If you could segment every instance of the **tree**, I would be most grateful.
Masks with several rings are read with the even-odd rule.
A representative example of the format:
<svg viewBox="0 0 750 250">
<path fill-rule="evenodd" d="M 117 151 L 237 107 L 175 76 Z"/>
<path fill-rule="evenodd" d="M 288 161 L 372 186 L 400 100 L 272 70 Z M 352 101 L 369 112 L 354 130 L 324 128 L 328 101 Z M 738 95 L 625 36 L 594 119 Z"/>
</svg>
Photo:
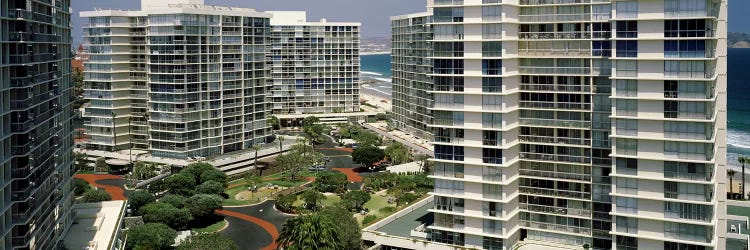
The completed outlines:
<svg viewBox="0 0 750 250">
<path fill-rule="evenodd" d="M 126 249 L 169 249 L 174 242 L 177 235 L 176 231 L 164 224 L 158 223 L 147 223 L 145 224 L 134 227 L 128 231 L 126 245 Z"/>
<path fill-rule="evenodd" d="M 352 211 L 360 211 L 365 203 L 370 200 L 371 197 L 370 194 L 365 191 L 359 190 L 353 190 L 341 195 L 341 201 L 345 206 L 348 209 Z"/>
<path fill-rule="evenodd" d="M 203 250 L 207 249 L 218 250 L 235 250 L 239 249 L 237 245 L 230 239 L 217 233 L 209 233 L 207 234 L 196 234 L 192 235 L 183 241 L 181 243 L 177 248 L 177 250 Z"/>
<path fill-rule="evenodd" d="M 403 144 L 396 142 L 394 142 L 384 149 L 385 153 L 394 165 L 398 165 L 406 163 L 411 160 L 410 149 Z"/>
<path fill-rule="evenodd" d="M 415 194 L 407 192 L 400 192 L 402 193 L 398 193 L 395 198 L 396 204 L 396 206 L 400 206 L 402 204 L 406 204 L 410 203 L 414 201 L 418 198 Z"/>
<path fill-rule="evenodd" d="M 358 222 L 353 216 L 353 214 L 346 209 L 339 206 L 333 206 L 329 207 L 325 207 L 316 213 L 326 217 L 330 220 L 335 221 L 336 226 L 335 231 L 339 232 L 341 239 L 342 249 L 362 249 L 362 241 L 361 230 Z"/>
<path fill-rule="evenodd" d="M 279 152 L 282 156 L 283 154 L 283 142 L 285 139 L 285 137 L 283 136 L 278 136 L 279 146 Z"/>
<path fill-rule="evenodd" d="M 80 196 L 82 195 L 91 189 L 91 185 L 87 182 L 84 180 L 76 178 L 73 179 L 73 184 L 76 196 Z"/>
<path fill-rule="evenodd" d="M 254 169 L 258 169 L 257 165 L 258 159 L 258 152 L 261 148 L 261 146 L 260 144 L 256 144 L 252 146 L 253 151 L 254 149 L 255 154 L 254 161 L 253 165 Z"/>
<path fill-rule="evenodd" d="M 137 211 L 142 207 L 149 203 L 153 202 L 156 200 L 154 196 L 150 193 L 146 191 L 140 190 L 139 190 L 132 193 L 128 196 L 128 203 L 133 211 Z"/>
<path fill-rule="evenodd" d="M 190 164 L 182 170 L 181 169 L 180 173 L 185 174 L 190 174 L 194 179 L 197 184 L 199 184 L 203 182 L 201 179 L 202 174 L 207 171 L 213 170 L 215 169 L 211 164 L 203 162 L 195 162 L 197 163 L 192 163 Z"/>
<path fill-rule="evenodd" d="M 195 218 L 200 218 L 208 216 L 213 214 L 214 210 L 222 208 L 222 203 L 223 199 L 216 195 L 201 194 L 197 194 L 185 200 L 185 207 L 189 210 L 191 215 Z"/>
<path fill-rule="evenodd" d="M 75 159 L 75 163 L 76 169 L 77 171 L 85 169 L 87 165 L 87 155 L 83 153 L 74 153 Z"/>
<path fill-rule="evenodd" d="M 729 177 L 730 185 L 730 199 L 734 199 L 733 186 L 733 178 L 736 173 L 736 171 L 731 169 L 730 168 L 727 172 L 727 173 Z"/>
<path fill-rule="evenodd" d="M 94 172 L 101 171 L 108 171 L 108 164 L 106 163 L 106 159 L 103 157 L 99 157 L 101 158 L 97 158 L 95 164 Z"/>
<path fill-rule="evenodd" d="M 741 187 L 741 194 L 745 194 L 745 184 L 746 186 L 745 178 L 746 174 L 745 173 L 745 164 L 746 162 L 750 162 L 750 158 L 746 158 L 741 156 L 738 159 L 739 163 L 741 163 L 742 170 L 741 173 L 741 181 L 742 183 L 740 187 Z"/>
<path fill-rule="evenodd" d="M 196 181 L 194 177 L 190 174 L 181 172 L 177 174 L 172 175 L 164 179 L 165 184 L 167 188 L 171 192 L 175 194 L 186 195 L 192 195 L 194 191 L 196 185 Z"/>
<path fill-rule="evenodd" d="M 169 204 L 177 208 L 183 208 L 185 202 L 187 198 L 184 197 L 184 196 L 172 194 L 168 194 L 159 199 L 159 202 Z"/>
<path fill-rule="evenodd" d="M 348 183 L 346 175 L 340 172 L 327 171 L 319 174 L 315 181 L 314 185 L 317 190 L 321 192 L 338 192 L 345 189 L 346 184 Z"/>
<path fill-rule="evenodd" d="M 293 204 L 296 200 L 296 196 L 292 195 L 280 195 L 276 198 L 276 202 L 275 204 L 278 209 L 285 212 L 291 212 L 293 209 Z"/>
<path fill-rule="evenodd" d="M 205 194 L 222 195 L 224 192 L 224 186 L 220 183 L 216 181 L 212 180 L 209 180 L 197 186 L 196 187 L 196 192 L 200 194 Z"/>
<path fill-rule="evenodd" d="M 320 123 L 320 119 L 318 117 L 312 116 L 308 116 L 302 120 L 302 123 L 303 129 L 307 126 L 315 125 Z"/>
<path fill-rule="evenodd" d="M 136 179 L 141 180 L 146 180 L 154 177 L 158 175 L 156 171 L 157 171 L 157 168 L 155 164 L 151 164 L 143 162 L 136 162 L 133 171 L 133 175 Z"/>
<path fill-rule="evenodd" d="M 381 143 L 381 139 L 377 134 L 367 131 L 361 130 L 356 134 L 351 137 L 360 144 L 360 147 L 369 146 L 379 146 L 382 142 Z"/>
<path fill-rule="evenodd" d="M 424 154 L 421 154 L 416 157 L 420 167 L 422 173 L 427 174 L 431 174 L 432 170 L 432 166 L 430 160 L 429 162 L 430 157 L 428 155 Z"/>
<path fill-rule="evenodd" d="M 315 214 L 300 216 L 291 218 L 286 221 L 276 241 L 280 247 L 290 250 L 315 249 L 342 249 L 341 233 L 336 230 L 337 223 L 326 216 Z"/>
<path fill-rule="evenodd" d="M 204 171 L 200 176 L 200 181 L 196 183 L 204 183 L 208 181 L 214 181 L 220 183 L 222 186 L 226 185 L 227 181 L 227 176 L 223 171 L 216 169 L 212 169 Z"/>
<path fill-rule="evenodd" d="M 166 190 L 167 189 L 167 185 L 163 179 L 161 180 L 157 180 L 147 185 L 147 191 L 153 194 L 156 194 Z"/>
<path fill-rule="evenodd" d="M 163 223 L 176 230 L 180 230 L 186 228 L 187 224 L 193 219 L 192 215 L 188 209 L 180 209 L 166 203 L 160 202 L 153 202 L 142 207 L 139 211 L 143 216 L 144 222 L 151 223 Z"/>
<path fill-rule="evenodd" d="M 105 201 L 110 201 L 111 197 L 108 193 L 103 190 L 97 189 L 91 189 L 84 193 L 82 199 L 83 203 L 93 203 Z"/>
<path fill-rule="evenodd" d="M 280 121 L 278 117 L 271 115 L 269 116 L 268 117 L 268 124 L 271 125 L 273 130 L 279 130 L 280 128 Z"/>
<path fill-rule="evenodd" d="M 382 160 L 386 156 L 383 150 L 379 148 L 372 146 L 363 146 L 365 147 L 360 147 L 354 150 L 352 154 L 352 158 L 354 162 L 362 164 L 367 167 L 371 166 L 375 163 Z"/>
<path fill-rule="evenodd" d="M 379 121 L 387 120 L 388 118 L 388 116 L 384 113 L 380 113 L 376 114 L 376 119 Z"/>
<path fill-rule="evenodd" d="M 313 210 L 317 210 L 320 205 L 321 202 L 326 199 L 325 195 L 313 189 L 308 189 L 308 190 L 304 192 L 301 196 L 304 201 L 305 201 L 306 207 L 307 208 Z"/>
<path fill-rule="evenodd" d="M 296 176 L 305 166 L 305 159 L 300 153 L 292 152 L 284 155 L 280 155 L 275 159 L 275 163 L 284 171 L 288 172 L 291 180 L 296 180 Z"/>
<path fill-rule="evenodd" d="M 388 189 L 396 185 L 397 181 L 398 183 L 399 176 L 393 173 L 377 173 L 377 174 L 365 176 L 363 180 L 365 186 L 372 188 L 376 190 Z"/>
<path fill-rule="evenodd" d="M 245 183 L 250 187 L 254 187 L 260 184 L 262 180 L 261 181 L 261 177 L 255 172 L 251 170 L 245 174 L 244 179 Z"/>
</svg>

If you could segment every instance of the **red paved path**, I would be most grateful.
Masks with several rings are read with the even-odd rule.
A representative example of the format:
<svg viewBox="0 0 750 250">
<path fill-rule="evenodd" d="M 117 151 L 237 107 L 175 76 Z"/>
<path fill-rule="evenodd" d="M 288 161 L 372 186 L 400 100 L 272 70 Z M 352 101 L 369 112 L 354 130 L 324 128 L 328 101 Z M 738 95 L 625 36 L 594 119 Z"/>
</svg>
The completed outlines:
<svg viewBox="0 0 750 250">
<path fill-rule="evenodd" d="M 338 171 L 345 174 L 347 177 L 348 181 L 353 182 L 362 182 L 363 180 L 362 175 L 361 177 L 358 173 L 354 172 L 354 169 L 350 168 L 332 168 L 332 170 Z"/>
<path fill-rule="evenodd" d="M 276 242 L 279 236 L 279 233 L 275 225 L 269 222 L 256 217 L 236 212 L 225 210 L 215 210 L 215 213 L 240 219 L 257 225 L 264 229 L 268 233 L 272 236 L 272 243 L 268 245 L 260 250 L 273 250 L 278 249 L 278 245 Z"/>
<path fill-rule="evenodd" d="M 122 177 L 114 175 L 104 174 L 77 174 L 73 177 L 76 178 L 83 179 L 91 185 L 95 186 L 95 187 L 104 189 L 112 198 L 112 200 L 127 200 L 124 194 L 125 190 L 121 187 L 101 184 L 95 183 L 98 181 L 103 180 L 116 179 L 114 180 L 122 179 Z"/>
<path fill-rule="evenodd" d="M 351 148 L 317 148 L 320 150 L 335 150 L 344 152 L 353 153 L 353 149 Z"/>
</svg>

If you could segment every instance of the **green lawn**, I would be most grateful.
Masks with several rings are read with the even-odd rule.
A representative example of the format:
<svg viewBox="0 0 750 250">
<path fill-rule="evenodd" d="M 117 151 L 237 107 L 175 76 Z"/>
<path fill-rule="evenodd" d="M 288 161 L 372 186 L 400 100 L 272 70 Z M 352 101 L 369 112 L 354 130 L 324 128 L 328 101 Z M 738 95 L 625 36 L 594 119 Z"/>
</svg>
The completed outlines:
<svg viewBox="0 0 750 250">
<path fill-rule="evenodd" d="M 341 201 L 341 198 L 337 195 L 326 195 L 326 199 L 323 201 L 322 206 L 325 207 L 332 206 Z M 297 199 L 293 204 L 293 206 L 299 207 L 303 205 L 304 201 L 301 199 L 301 195 L 297 195 Z"/>
<path fill-rule="evenodd" d="M 236 187 L 225 190 L 225 192 L 229 197 L 223 201 L 223 206 L 233 206 L 248 205 L 257 203 L 273 195 L 277 190 L 271 190 L 261 189 L 260 191 L 253 194 L 253 200 L 237 200 L 236 195 L 243 191 L 249 190 L 246 185 Z"/>
<path fill-rule="evenodd" d="M 384 207 L 390 206 L 391 207 L 395 207 L 395 204 L 389 204 L 388 201 L 388 196 L 383 197 L 377 194 L 372 194 L 370 200 L 363 205 L 363 207 L 369 209 L 369 214 L 372 214 L 378 216 L 382 216 L 380 213 L 380 209 Z"/>
<path fill-rule="evenodd" d="M 199 228 L 193 229 L 191 230 L 195 233 L 209 233 L 216 232 L 221 229 L 225 227 L 227 225 L 227 221 L 226 220 L 222 220 L 215 223 L 204 228 Z"/>
</svg>

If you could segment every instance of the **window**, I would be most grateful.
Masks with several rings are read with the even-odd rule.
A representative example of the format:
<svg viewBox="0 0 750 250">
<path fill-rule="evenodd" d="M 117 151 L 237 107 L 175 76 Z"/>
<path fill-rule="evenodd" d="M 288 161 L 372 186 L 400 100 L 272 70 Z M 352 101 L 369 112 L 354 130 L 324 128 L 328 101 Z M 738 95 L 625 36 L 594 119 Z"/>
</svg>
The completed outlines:
<svg viewBox="0 0 750 250">
<path fill-rule="evenodd" d="M 433 46 L 434 46 L 433 52 L 433 56 L 438 57 L 464 57 L 464 42 L 435 42 Z"/>
<path fill-rule="evenodd" d="M 610 18 L 611 20 L 611 10 L 612 6 L 609 4 L 605 4 L 607 5 L 592 5 L 592 14 L 593 12 L 592 20 L 604 20 L 609 21 Z"/>
<path fill-rule="evenodd" d="M 638 140 L 636 139 L 617 138 L 616 140 L 617 154 L 626 155 L 636 156 L 638 153 Z"/>
<path fill-rule="evenodd" d="M 483 6 L 482 9 L 482 20 L 485 21 L 498 21 L 502 19 L 502 10 L 501 6 Z"/>
<path fill-rule="evenodd" d="M 435 91 L 449 91 L 464 92 L 464 77 L 444 76 L 434 76 Z"/>
<path fill-rule="evenodd" d="M 485 219 L 484 221 L 483 219 L 483 232 L 487 234 L 497 234 L 502 233 L 502 225 L 501 221 L 489 220 Z"/>
<path fill-rule="evenodd" d="M 483 131 L 483 145 L 494 146 L 495 146 L 499 145 L 500 139 L 500 132 L 498 131 Z"/>
<path fill-rule="evenodd" d="M 464 159 L 464 147 L 460 146 L 437 145 L 435 145 L 435 158 L 444 160 L 463 161 Z"/>
<path fill-rule="evenodd" d="M 707 134 L 707 132 L 712 132 L 712 129 L 709 129 L 707 123 L 691 122 L 682 122 L 664 121 L 664 127 L 665 137 L 669 138 L 686 139 L 690 139 L 701 140 L 710 139 L 711 135 Z"/>
<path fill-rule="evenodd" d="M 482 38 L 485 39 L 501 39 L 502 37 L 502 24 L 482 24 L 482 31 L 483 29 Z"/>
<path fill-rule="evenodd" d="M 638 204 L 637 199 L 633 198 L 620 197 L 616 197 L 616 212 L 620 213 L 631 214 L 637 214 L 638 206 Z"/>
<path fill-rule="evenodd" d="M 482 80 L 482 86 L 483 92 L 494 93 L 498 93 L 502 92 L 502 78 L 498 77 L 483 77 Z"/>
<path fill-rule="evenodd" d="M 669 157 L 676 158 L 684 159 L 701 160 L 709 160 L 712 158 L 712 154 L 713 148 L 712 144 L 687 142 L 684 142 L 664 141 L 664 154 Z"/>
<path fill-rule="evenodd" d="M 699 184 L 678 182 L 664 181 L 664 198 L 685 200 L 698 201 L 709 201 L 712 197 L 711 187 L 701 184 Z"/>
<path fill-rule="evenodd" d="M 464 74 L 464 59 L 434 59 L 434 74 Z"/>
<path fill-rule="evenodd" d="M 432 122 L 436 125 L 449 126 L 463 126 L 464 120 L 463 112 L 445 111 L 434 111 L 433 114 L 434 117 Z"/>
<path fill-rule="evenodd" d="M 622 97 L 636 97 L 638 93 L 637 89 L 638 85 L 638 84 L 637 80 L 616 80 L 616 95 Z"/>
<path fill-rule="evenodd" d="M 486 57 L 501 57 L 502 55 L 502 42 L 498 41 L 492 41 L 490 42 L 482 42 L 482 46 L 483 56 Z"/>
<path fill-rule="evenodd" d="M 616 226 L 617 232 L 624 233 L 633 234 L 637 234 L 638 232 L 638 219 L 636 218 L 625 217 L 621 216 L 617 216 L 616 219 Z"/>
<path fill-rule="evenodd" d="M 664 222 L 664 234 L 666 238 L 692 241 L 705 242 L 710 242 L 712 235 L 709 230 L 707 230 L 706 226 L 700 225 L 696 225 L 673 222 Z"/>
<path fill-rule="evenodd" d="M 638 250 L 638 239 L 634 237 L 618 236 L 616 236 L 616 248 L 619 250 Z"/>
<path fill-rule="evenodd" d="M 637 57 L 638 53 L 638 41 L 632 40 L 621 40 L 616 42 L 617 47 L 616 48 L 617 53 L 617 57 Z"/>
<path fill-rule="evenodd" d="M 616 76 L 619 77 L 637 77 L 638 75 L 638 66 L 637 61 L 631 60 L 618 60 L 620 61 L 616 61 L 616 69 L 617 71 Z"/>
<path fill-rule="evenodd" d="M 627 1 L 620 1 L 616 2 L 616 10 L 617 18 L 637 18 L 638 12 L 638 1 L 636 0 L 629 0 Z"/>
<path fill-rule="evenodd" d="M 484 166 L 482 176 L 484 181 L 502 181 L 502 169 L 498 167 L 486 166 Z"/>
<path fill-rule="evenodd" d="M 684 219 L 702 221 L 710 222 L 712 215 L 713 211 L 712 206 L 707 205 L 695 204 L 684 203 L 678 202 L 664 202 L 664 212 L 666 218 L 679 219 Z"/>
<path fill-rule="evenodd" d="M 464 26 L 460 24 L 453 25 L 433 25 L 434 31 L 434 38 L 437 40 L 446 40 L 459 39 L 463 39 L 464 33 Z"/>
<path fill-rule="evenodd" d="M 502 116 L 501 114 L 493 113 L 483 113 L 482 116 L 482 120 L 483 128 L 494 128 L 498 129 L 502 128 Z"/>
<path fill-rule="evenodd" d="M 437 176 L 449 177 L 454 178 L 464 178 L 464 164 L 455 163 L 435 162 L 435 165 L 433 174 Z"/>
<path fill-rule="evenodd" d="M 630 119 L 617 119 L 615 123 L 616 123 L 616 135 L 632 136 L 636 136 L 638 132 L 638 120 Z"/>
<path fill-rule="evenodd" d="M 464 205 L 464 199 L 459 198 L 447 197 L 435 196 L 435 209 L 439 210 L 448 211 L 463 211 Z"/>
<path fill-rule="evenodd" d="M 707 4 L 706 0 L 664 0 L 664 13 L 666 17 L 690 17 L 707 16 Z"/>
<path fill-rule="evenodd" d="M 627 158 L 617 158 L 616 161 L 616 170 L 617 174 L 632 175 L 637 175 L 638 166 L 637 162 L 639 161 L 637 159 Z"/>
<path fill-rule="evenodd" d="M 617 177 L 616 180 L 616 189 L 617 193 L 622 194 L 637 195 L 638 191 L 638 181 L 637 179 L 629 178 Z"/>
<path fill-rule="evenodd" d="M 691 19 L 687 20 L 664 20 L 664 37 L 714 37 L 714 28 L 711 21 L 707 22 L 706 19 Z"/>
<path fill-rule="evenodd" d="M 486 96 L 482 96 L 482 104 L 483 110 L 496 111 L 502 110 L 503 107 L 502 96 L 498 96 L 494 95 L 495 96 L 489 95 L 484 95 Z"/>
<path fill-rule="evenodd" d="M 616 107 L 616 116 L 633 116 L 633 117 L 637 116 L 638 110 L 638 105 L 637 100 L 627 99 L 618 99 L 615 101 Z"/>
<path fill-rule="evenodd" d="M 488 184 L 484 183 L 486 184 L 482 184 L 483 190 L 483 196 L 484 198 L 497 199 L 502 199 L 502 185 Z"/>
<path fill-rule="evenodd" d="M 695 163 L 677 162 L 668 161 L 664 163 L 664 172 L 665 178 L 670 178 L 690 180 L 694 180 L 703 181 L 710 180 L 712 176 L 712 172 L 711 168 L 704 164 Z"/>
<path fill-rule="evenodd" d="M 619 38 L 637 38 L 638 36 L 638 22 L 636 21 L 617 21 L 616 24 L 616 36 Z"/>
<path fill-rule="evenodd" d="M 484 59 L 486 60 L 482 60 L 483 71 L 481 72 L 485 75 L 501 75 L 502 73 L 502 60 L 498 59 Z"/>
<path fill-rule="evenodd" d="M 483 161 L 484 163 L 497 164 L 503 164 L 503 158 L 502 149 L 487 148 L 483 148 Z"/>
<path fill-rule="evenodd" d="M 593 56 L 611 57 L 611 42 L 609 41 L 593 41 L 592 44 L 592 50 Z"/>
<path fill-rule="evenodd" d="M 490 250 L 503 250 L 503 240 L 499 238 L 495 238 L 483 236 L 483 249 Z"/>
<path fill-rule="evenodd" d="M 664 41 L 664 52 L 665 58 L 703 58 L 707 57 L 706 42 L 705 40 L 682 40 L 678 41 L 674 40 Z"/>
<path fill-rule="evenodd" d="M 447 194 L 463 194 L 464 188 L 464 182 L 462 181 L 456 181 L 439 179 L 435 179 L 434 182 L 435 187 L 435 191 L 436 193 Z"/>
<path fill-rule="evenodd" d="M 664 241 L 664 250 L 708 250 L 707 246 L 702 246 L 684 243 L 668 242 Z"/>
<path fill-rule="evenodd" d="M 434 16 L 433 18 L 434 22 L 463 22 L 464 15 L 464 11 L 463 7 L 439 7 L 434 9 Z"/>
</svg>

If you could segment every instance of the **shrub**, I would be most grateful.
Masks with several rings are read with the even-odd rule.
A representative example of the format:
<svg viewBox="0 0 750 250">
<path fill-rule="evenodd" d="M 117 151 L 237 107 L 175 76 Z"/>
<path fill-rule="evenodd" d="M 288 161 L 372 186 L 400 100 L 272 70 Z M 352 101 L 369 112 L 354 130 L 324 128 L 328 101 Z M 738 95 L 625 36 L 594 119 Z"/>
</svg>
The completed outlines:
<svg viewBox="0 0 750 250">
<path fill-rule="evenodd" d="M 103 190 L 96 189 L 92 189 L 83 194 L 82 202 L 87 203 L 93 203 L 105 201 L 109 201 L 111 200 L 111 196 Z"/>
<path fill-rule="evenodd" d="M 396 207 L 392 207 L 388 206 L 380 209 L 379 212 L 384 215 L 388 215 L 394 213 L 396 211 Z"/>
<path fill-rule="evenodd" d="M 131 228 L 127 235 L 126 249 L 169 249 L 174 242 L 177 235 L 176 231 L 164 224 L 158 223 L 149 223 Z"/>
<path fill-rule="evenodd" d="M 91 185 L 90 185 L 84 180 L 76 178 L 74 178 L 73 183 L 74 188 L 76 197 L 77 196 L 81 196 L 82 195 L 91 189 Z"/>
<path fill-rule="evenodd" d="M 374 215 L 368 215 L 364 217 L 362 221 L 362 225 L 368 225 L 372 223 L 378 219 L 378 217 Z"/>
</svg>

